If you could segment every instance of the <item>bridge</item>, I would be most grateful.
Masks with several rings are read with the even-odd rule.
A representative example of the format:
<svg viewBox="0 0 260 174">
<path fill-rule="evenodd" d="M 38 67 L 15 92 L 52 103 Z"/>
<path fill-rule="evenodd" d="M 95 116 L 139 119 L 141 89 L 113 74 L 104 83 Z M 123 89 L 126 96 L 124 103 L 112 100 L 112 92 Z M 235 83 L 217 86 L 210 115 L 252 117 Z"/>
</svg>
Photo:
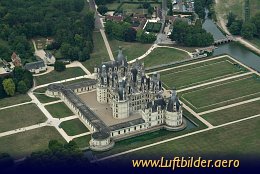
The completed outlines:
<svg viewBox="0 0 260 174">
<path fill-rule="evenodd" d="M 232 36 L 227 35 L 226 38 L 217 40 L 214 41 L 214 45 L 219 45 L 231 42 L 235 40 Z"/>
</svg>

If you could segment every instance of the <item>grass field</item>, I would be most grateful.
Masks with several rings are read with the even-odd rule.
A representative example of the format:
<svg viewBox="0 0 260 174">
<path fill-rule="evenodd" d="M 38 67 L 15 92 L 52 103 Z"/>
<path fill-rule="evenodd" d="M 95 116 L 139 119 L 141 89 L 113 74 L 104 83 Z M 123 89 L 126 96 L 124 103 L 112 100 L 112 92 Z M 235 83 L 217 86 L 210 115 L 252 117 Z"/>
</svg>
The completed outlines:
<svg viewBox="0 0 260 174">
<path fill-rule="evenodd" d="M 223 124 L 229 122 L 244 118 L 260 114 L 260 101 L 258 100 L 259 101 L 252 102 L 245 104 L 222 110 L 210 113 L 201 116 L 204 118 L 212 124 L 215 125 Z"/>
<path fill-rule="evenodd" d="M 41 76 L 37 76 L 35 77 L 37 85 L 40 85 L 53 82 L 62 80 L 75 77 L 86 75 L 84 71 L 81 68 L 75 67 L 71 68 L 66 68 L 66 70 L 62 72 L 59 72 L 53 71 L 47 74 Z"/>
<path fill-rule="evenodd" d="M 182 60 L 190 57 L 186 52 L 172 48 L 157 48 L 153 50 L 149 55 L 145 57 L 142 61 L 144 61 L 145 67 L 149 67 L 162 64 L 166 64 L 172 62 Z"/>
<path fill-rule="evenodd" d="M 45 107 L 54 118 L 62 118 L 74 115 L 74 113 L 64 104 L 66 103 L 61 102 L 59 103 L 52 104 L 50 105 L 46 105 Z"/>
<path fill-rule="evenodd" d="M 206 128 L 206 126 L 195 117 L 187 111 L 185 110 L 183 111 L 185 115 L 185 116 L 189 118 L 195 122 L 198 126 L 193 128 L 187 129 L 177 132 L 173 132 L 165 130 L 161 130 L 149 133 L 131 138 L 117 142 L 116 142 L 114 147 L 110 150 L 105 152 L 95 152 L 95 155 L 100 158 L 101 157 L 102 157 L 122 152 L 128 150 L 146 145 L 157 142 L 167 139 L 175 137 L 181 135 L 198 130 Z"/>
<path fill-rule="evenodd" d="M 67 135 L 72 136 L 74 136 L 82 133 L 89 132 L 89 131 L 83 123 L 78 119 L 74 119 L 72 120 L 66 121 L 61 123 L 60 126 L 67 134 Z"/>
<path fill-rule="evenodd" d="M 8 153 L 13 157 L 17 159 L 22 158 L 31 154 L 32 152 L 44 150 L 48 148 L 48 144 L 50 140 L 58 140 L 65 143 L 65 141 L 62 137 L 54 127 L 44 127 L 36 129 L 35 129 L 28 131 L 11 135 L 3 137 L 0 138 L 0 153 Z"/>
<path fill-rule="evenodd" d="M 78 138 L 73 139 L 73 141 L 75 141 L 79 147 L 80 148 L 85 148 L 89 146 L 89 142 L 91 138 L 91 135 L 85 135 L 87 136 L 83 136 Z"/>
<path fill-rule="evenodd" d="M 236 15 L 240 18 L 243 18 L 244 13 L 243 9 L 244 5 L 244 0 L 217 0 L 220 2 L 216 5 L 215 9 L 216 13 L 220 14 L 221 15 L 226 16 L 230 11 Z M 250 0 L 250 10 L 251 16 L 254 16 L 258 11 L 259 13 L 260 5 L 260 1 L 258 0 Z"/>
<path fill-rule="evenodd" d="M 127 55 L 127 61 L 132 60 L 144 54 L 151 46 L 151 44 L 145 44 L 134 42 L 135 43 L 129 42 L 125 42 L 114 39 L 109 39 L 109 43 L 114 56 L 116 58 L 118 54 L 119 47 L 121 46 L 123 49 L 123 53 L 126 57 Z"/>
<path fill-rule="evenodd" d="M 57 98 L 49 97 L 44 94 L 34 94 L 41 103 L 47 103 L 55 101 L 60 100 L 60 98 Z"/>
<path fill-rule="evenodd" d="M 120 156 L 119 158 L 126 159 L 137 159 L 137 157 L 147 157 L 151 156 L 155 157 L 159 157 L 163 156 L 172 157 L 172 155 L 183 155 L 187 156 L 194 155 L 199 155 L 199 156 L 212 154 L 219 155 L 224 155 L 226 156 L 230 154 L 251 155 L 249 154 L 259 155 L 260 153 L 259 149 L 260 139 L 259 134 L 260 136 L 260 117 L 252 119 L 224 127 L 219 128 L 208 131 L 176 140 L 134 152 L 124 156 Z M 113 159 L 118 161 L 118 158 Z"/>
<path fill-rule="evenodd" d="M 255 37 L 253 39 L 248 42 L 250 42 L 254 44 L 259 50 L 260 48 L 260 39 Z"/>
<path fill-rule="evenodd" d="M 29 126 L 46 121 L 47 119 L 45 116 L 38 108 L 35 104 L 25 104 L 27 105 L 23 105 L 15 107 L 2 110 L 0 110 L 0 132 L 3 132 L 28 126 Z"/>
<path fill-rule="evenodd" d="M 93 32 L 93 36 L 94 48 L 93 52 L 90 56 L 90 59 L 82 63 L 90 72 L 94 72 L 94 68 L 95 66 L 99 66 L 102 62 L 109 61 L 109 56 L 106 48 L 101 34 L 99 33 L 101 32 Z"/>
<path fill-rule="evenodd" d="M 197 90 L 193 90 L 189 92 L 187 92 L 181 95 L 181 98 L 183 102 L 192 107 L 195 111 L 200 112 L 227 105 L 250 99 L 255 98 L 260 96 L 260 81 L 253 78 L 251 74 L 247 76 L 238 78 L 223 82 L 222 82 L 204 87 L 198 88 Z"/>
<path fill-rule="evenodd" d="M 247 70 L 243 68 L 241 69 L 234 65 L 232 61 L 226 57 L 222 58 L 205 62 L 199 62 L 195 64 L 187 66 L 181 67 L 177 67 L 171 70 L 160 72 L 161 76 L 161 79 L 164 84 L 165 87 L 169 89 L 170 88 L 175 87 L 179 89 L 211 81 L 230 76 L 245 72 Z"/>
<path fill-rule="evenodd" d="M 8 97 L 3 99 L 0 99 L 0 107 L 4 107 L 17 104 L 31 101 L 31 98 L 26 94 L 18 94 L 20 95 L 16 95 L 12 97 Z"/>
</svg>

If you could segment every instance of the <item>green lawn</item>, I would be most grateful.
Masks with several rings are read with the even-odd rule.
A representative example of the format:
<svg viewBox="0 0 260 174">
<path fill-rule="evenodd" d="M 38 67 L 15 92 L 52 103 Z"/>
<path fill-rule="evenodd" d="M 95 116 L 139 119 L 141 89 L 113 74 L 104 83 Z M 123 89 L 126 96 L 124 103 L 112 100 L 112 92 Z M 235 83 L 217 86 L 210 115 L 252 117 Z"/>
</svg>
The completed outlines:
<svg viewBox="0 0 260 174">
<path fill-rule="evenodd" d="M 70 78 L 86 75 L 84 71 L 81 68 L 75 67 L 71 68 L 66 68 L 66 70 L 62 72 L 53 71 L 47 74 L 39 76 L 36 76 L 35 78 L 37 85 L 40 85 L 57 81 L 64 80 Z"/>
<path fill-rule="evenodd" d="M 170 157 L 178 155 L 188 155 L 186 156 L 195 155 L 199 155 L 199 156 L 212 154 L 223 155 L 235 154 L 246 155 L 254 154 L 255 155 L 260 155 L 260 151 L 259 147 L 260 141 L 260 117 L 253 119 L 234 124 L 227 126 L 211 130 L 201 133 L 186 137 L 148 148 L 134 152 L 124 156 L 120 156 L 119 158 L 126 159 L 135 159 L 138 157 L 136 156 L 145 157 L 153 156 L 156 157 L 166 156 Z M 118 161 L 118 158 L 113 159 Z"/>
<path fill-rule="evenodd" d="M 90 59 L 82 63 L 90 72 L 94 72 L 94 67 L 96 66 L 100 66 L 101 63 L 107 61 L 109 61 L 109 56 L 105 45 L 101 34 L 100 32 L 93 32 L 93 36 L 94 48 L 93 52 L 90 56 Z"/>
<path fill-rule="evenodd" d="M 258 100 L 259 101 L 252 102 L 245 104 L 222 110 L 210 113 L 201 116 L 204 118 L 212 124 L 215 125 L 223 124 L 229 122 L 244 118 L 260 114 L 260 101 Z"/>
<path fill-rule="evenodd" d="M 212 109 L 246 100 L 258 97 L 260 96 L 260 81 L 253 78 L 251 74 L 248 76 L 242 77 L 223 82 L 222 82 L 204 87 L 199 88 L 195 90 L 192 90 L 181 95 L 181 99 L 183 99 L 182 101 L 189 105 L 190 106 L 198 112 L 201 112 Z"/>
<path fill-rule="evenodd" d="M 87 132 L 89 132 L 89 131 L 85 125 L 78 119 L 74 119 L 72 120 L 66 121 L 61 123 L 60 126 L 69 136 L 73 136 Z"/>
<path fill-rule="evenodd" d="M 238 68 L 238 67 L 232 64 L 234 63 L 227 58 L 220 58 L 220 59 L 204 62 L 199 63 L 179 68 L 177 67 L 171 70 L 161 72 L 161 79 L 164 84 L 165 87 L 169 89 L 170 88 L 175 87 L 178 89 L 184 88 L 211 81 L 230 76 L 240 73 L 247 71 L 248 70 Z"/>
<path fill-rule="evenodd" d="M 89 142 L 91 139 L 91 135 L 85 135 L 87 136 L 83 136 L 78 138 L 73 139 L 73 141 L 75 141 L 79 147 L 80 148 L 85 148 L 89 146 Z"/>
<path fill-rule="evenodd" d="M 54 118 L 62 118 L 74 115 L 74 113 L 67 107 L 65 103 L 61 102 L 59 103 L 52 104 L 50 105 L 46 105 L 45 107 Z"/>
<path fill-rule="evenodd" d="M 254 38 L 251 40 L 248 41 L 252 43 L 259 49 L 260 49 L 260 39 L 255 37 L 256 38 Z"/>
<path fill-rule="evenodd" d="M 187 129 L 177 132 L 173 132 L 165 130 L 161 130 L 149 133 L 131 138 L 117 142 L 116 142 L 114 147 L 110 150 L 105 152 L 94 152 L 98 158 L 103 157 L 128 150 L 146 145 L 164 140 L 192 132 L 206 128 L 206 126 L 195 117 L 187 111 L 185 110 L 183 111 L 185 115 L 185 116 L 189 118 L 195 122 L 198 126 L 193 128 Z"/>
<path fill-rule="evenodd" d="M 34 94 L 41 103 L 47 103 L 55 101 L 60 100 L 60 98 L 57 98 L 49 97 L 44 94 Z"/>
<path fill-rule="evenodd" d="M 65 141 L 54 127 L 44 127 L 36 129 L 35 129 L 28 131 L 11 135 L 3 137 L 0 138 L 0 153 L 8 153 L 13 157 L 17 159 L 22 158 L 29 155 L 33 152 L 40 151 L 44 150 L 48 148 L 48 144 L 50 140 L 58 140 L 65 143 Z"/>
<path fill-rule="evenodd" d="M 127 58 L 128 61 L 132 60 L 144 54 L 151 46 L 151 44 L 144 44 L 136 42 L 132 43 L 133 42 L 125 42 L 114 39 L 109 39 L 109 43 L 114 56 L 116 58 L 118 54 L 119 47 L 121 46 L 123 49 L 123 54 L 128 57 Z"/>
<path fill-rule="evenodd" d="M 190 57 L 186 52 L 179 50 L 178 50 L 174 48 L 157 48 L 153 50 L 149 55 L 145 57 L 142 61 L 144 61 L 145 67 L 149 67 L 157 65 L 165 64 L 170 63 L 176 61 L 182 60 Z"/>
<path fill-rule="evenodd" d="M 3 99 L 0 99 L 0 107 L 4 107 L 17 104 L 31 101 L 31 98 L 26 94 L 18 94 L 20 95 L 16 95 L 12 97 L 8 97 Z"/>
<path fill-rule="evenodd" d="M 45 116 L 38 108 L 35 104 L 25 104 L 27 105 L 23 105 L 15 107 L 2 110 L 0 110 L 0 132 L 10 131 L 11 130 L 20 128 L 33 125 L 36 124 L 41 123 L 47 120 L 47 119 Z"/>
</svg>

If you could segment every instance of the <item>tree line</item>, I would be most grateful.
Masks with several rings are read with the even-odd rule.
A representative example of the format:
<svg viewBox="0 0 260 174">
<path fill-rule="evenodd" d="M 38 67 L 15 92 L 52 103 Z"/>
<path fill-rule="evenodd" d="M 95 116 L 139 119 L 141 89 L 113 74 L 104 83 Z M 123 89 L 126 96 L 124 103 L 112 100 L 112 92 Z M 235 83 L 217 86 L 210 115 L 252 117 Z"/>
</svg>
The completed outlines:
<svg viewBox="0 0 260 174">
<path fill-rule="evenodd" d="M 240 35 L 245 38 L 248 39 L 253 39 L 254 36 L 260 38 L 260 13 L 258 13 L 254 16 L 248 21 L 243 21 L 242 19 L 238 19 L 238 17 L 234 14 L 231 12 L 230 12 L 227 17 L 228 21 L 226 25 L 228 28 L 231 34 L 236 35 Z"/>
<path fill-rule="evenodd" d="M 85 5 L 85 0 L 32 0 L 28 1 L 18 0 L 1 0 L 0 5 L 0 39 L 3 40 L 0 47 L 0 57 L 10 61 L 10 53 L 15 52 L 20 55 L 21 59 L 24 60 L 34 59 L 33 54 L 32 45 L 29 40 L 35 37 L 53 37 L 56 42 L 47 48 L 51 49 L 61 49 L 62 57 L 74 60 L 84 60 L 89 57 L 89 55 L 92 51 L 93 47 L 92 34 L 94 27 L 94 15 L 91 11 L 82 12 Z"/>
<path fill-rule="evenodd" d="M 190 25 L 185 21 L 180 20 L 176 20 L 174 23 L 172 32 L 170 36 L 171 40 L 175 41 L 179 44 L 181 44 L 185 46 L 196 46 L 200 47 L 205 46 L 209 46 L 213 44 L 214 43 L 214 39 L 212 35 L 202 28 L 201 22 L 198 20 L 195 25 Z"/>
</svg>

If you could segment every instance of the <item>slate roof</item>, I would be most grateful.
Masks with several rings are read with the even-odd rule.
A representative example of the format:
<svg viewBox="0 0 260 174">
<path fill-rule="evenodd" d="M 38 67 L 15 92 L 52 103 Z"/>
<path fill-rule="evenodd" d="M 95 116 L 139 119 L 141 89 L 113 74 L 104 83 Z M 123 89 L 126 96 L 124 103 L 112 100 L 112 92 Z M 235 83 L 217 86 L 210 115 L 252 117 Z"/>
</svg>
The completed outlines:
<svg viewBox="0 0 260 174">
<path fill-rule="evenodd" d="M 113 131 L 121 129 L 130 127 L 136 125 L 141 124 L 145 122 L 142 118 L 138 118 L 140 119 L 137 119 L 125 122 L 110 126 L 109 128 L 112 132 Z"/>
<path fill-rule="evenodd" d="M 39 60 L 39 61 L 28 63 L 25 64 L 24 68 L 28 70 L 38 69 L 46 66 L 43 60 Z"/>
</svg>

